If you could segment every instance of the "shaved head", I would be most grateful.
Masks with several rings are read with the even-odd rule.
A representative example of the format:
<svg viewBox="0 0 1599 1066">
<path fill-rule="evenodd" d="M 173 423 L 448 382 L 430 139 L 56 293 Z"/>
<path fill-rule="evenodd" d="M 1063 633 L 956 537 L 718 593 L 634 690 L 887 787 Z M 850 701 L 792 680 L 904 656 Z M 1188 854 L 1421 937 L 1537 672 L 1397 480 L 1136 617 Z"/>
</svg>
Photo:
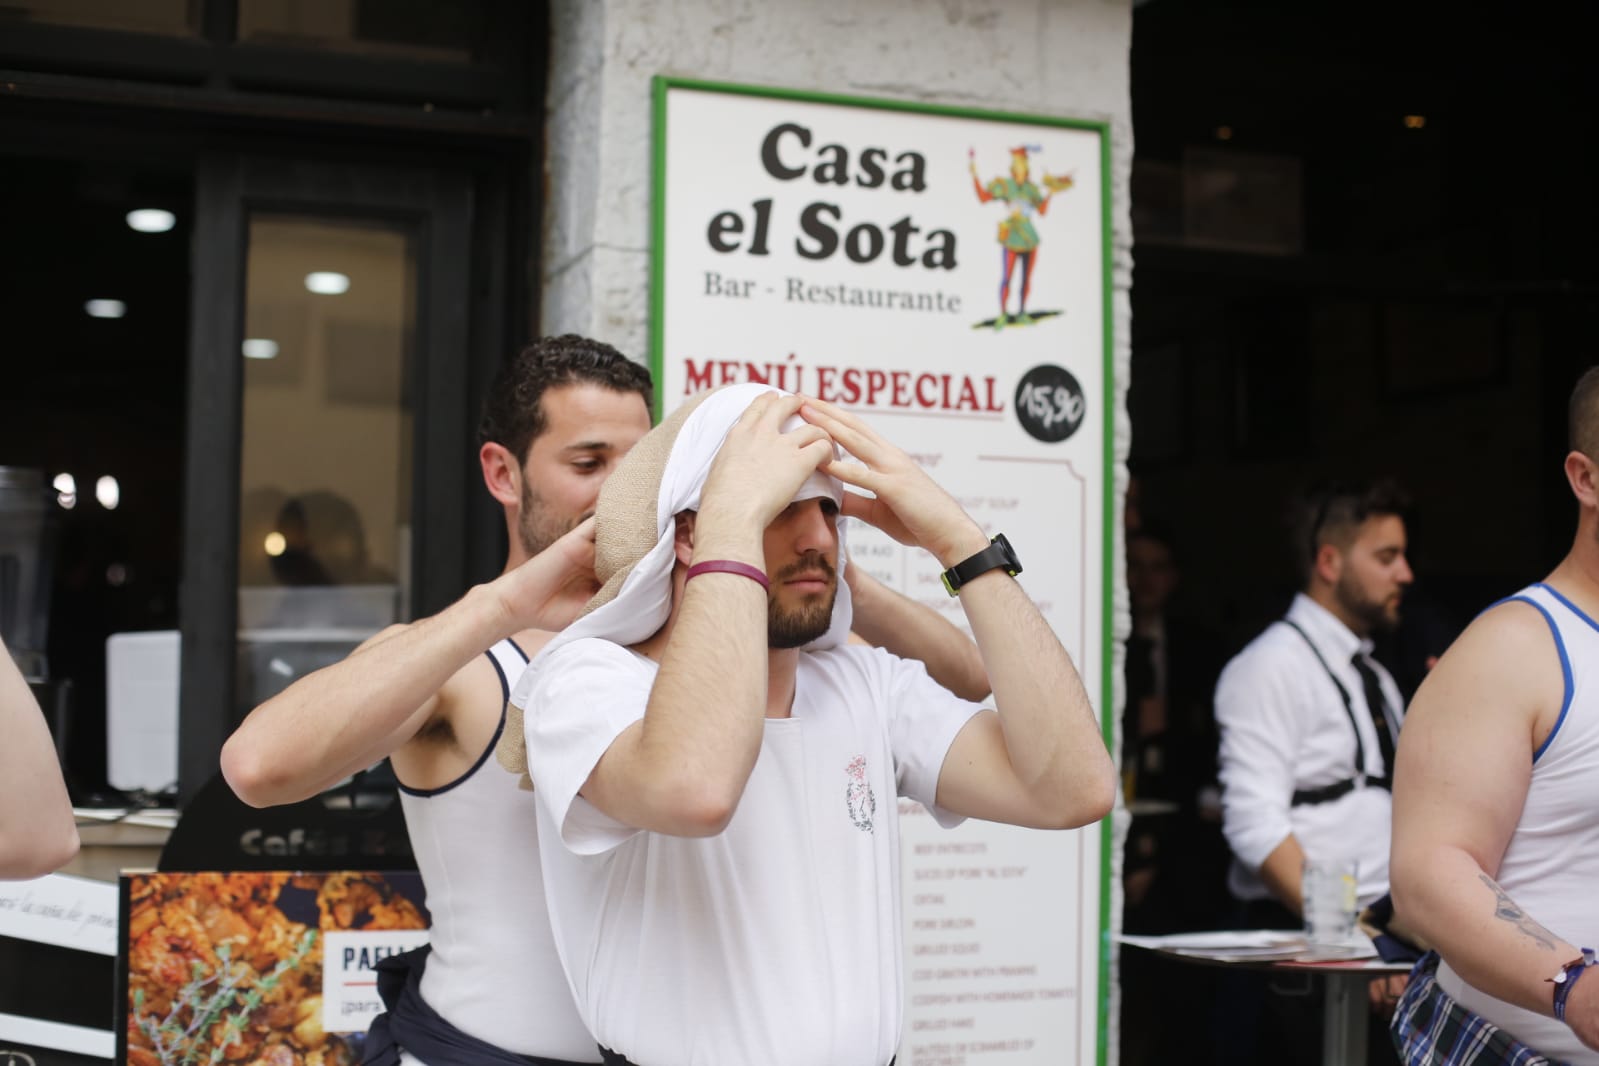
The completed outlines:
<svg viewBox="0 0 1599 1066">
<path fill-rule="evenodd" d="M 1583 374 L 1574 387 L 1569 403 L 1568 418 L 1569 449 L 1579 452 L 1599 464 L 1599 367 L 1593 367 Z"/>
</svg>

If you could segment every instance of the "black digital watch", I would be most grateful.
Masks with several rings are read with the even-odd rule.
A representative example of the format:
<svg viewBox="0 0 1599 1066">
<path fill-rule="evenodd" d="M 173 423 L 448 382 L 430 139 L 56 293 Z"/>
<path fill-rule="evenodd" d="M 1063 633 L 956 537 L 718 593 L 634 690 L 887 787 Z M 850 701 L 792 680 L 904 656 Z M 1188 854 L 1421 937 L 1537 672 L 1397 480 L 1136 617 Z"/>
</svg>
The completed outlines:
<svg viewBox="0 0 1599 1066">
<path fill-rule="evenodd" d="M 960 588 L 978 576 L 992 569 L 1003 568 L 1013 577 L 1022 572 L 1022 567 L 1008 539 L 1001 533 L 992 538 L 990 545 L 943 572 L 942 583 L 951 596 L 957 596 Z"/>
</svg>

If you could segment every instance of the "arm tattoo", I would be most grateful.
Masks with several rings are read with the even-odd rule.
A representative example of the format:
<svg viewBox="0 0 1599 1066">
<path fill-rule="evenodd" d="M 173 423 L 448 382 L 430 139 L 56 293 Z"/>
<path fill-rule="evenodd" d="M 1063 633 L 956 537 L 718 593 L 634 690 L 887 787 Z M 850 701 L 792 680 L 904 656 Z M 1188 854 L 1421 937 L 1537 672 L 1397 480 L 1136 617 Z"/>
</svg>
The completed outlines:
<svg viewBox="0 0 1599 1066">
<path fill-rule="evenodd" d="M 1556 945 L 1551 934 L 1523 911 L 1508 895 L 1504 890 L 1485 874 L 1478 874 L 1483 883 L 1493 891 L 1496 897 L 1495 917 L 1512 924 L 1521 932 L 1536 942 L 1538 946 L 1546 950 L 1554 950 Z"/>
</svg>

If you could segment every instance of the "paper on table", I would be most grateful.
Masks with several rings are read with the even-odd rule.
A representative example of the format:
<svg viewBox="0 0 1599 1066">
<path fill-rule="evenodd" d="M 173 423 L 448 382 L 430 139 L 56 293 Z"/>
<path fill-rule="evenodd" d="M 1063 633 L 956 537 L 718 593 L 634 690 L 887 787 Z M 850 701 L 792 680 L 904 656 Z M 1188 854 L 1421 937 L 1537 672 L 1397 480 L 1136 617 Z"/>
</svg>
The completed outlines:
<svg viewBox="0 0 1599 1066">
<path fill-rule="evenodd" d="M 1301 930 L 1223 930 L 1154 936 L 1119 935 L 1118 942 L 1134 946 L 1217 960 L 1295 960 L 1299 961 L 1350 960 L 1375 957 L 1377 953 L 1369 939 L 1360 934 L 1347 945 L 1332 946 L 1309 943 Z"/>
<path fill-rule="evenodd" d="M 1303 932 L 1276 930 L 1221 930 L 1153 936 L 1118 935 L 1119 942 L 1152 949 L 1179 950 L 1191 949 L 1204 950 L 1280 947 L 1287 945 L 1305 946 Z"/>
</svg>

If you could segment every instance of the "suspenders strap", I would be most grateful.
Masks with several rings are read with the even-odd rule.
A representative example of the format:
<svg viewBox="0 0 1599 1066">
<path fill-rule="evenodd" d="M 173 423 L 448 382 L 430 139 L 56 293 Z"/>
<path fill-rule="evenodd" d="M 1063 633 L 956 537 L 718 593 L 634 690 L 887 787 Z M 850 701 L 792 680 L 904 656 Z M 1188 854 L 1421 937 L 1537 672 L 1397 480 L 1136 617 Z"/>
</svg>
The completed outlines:
<svg viewBox="0 0 1599 1066">
<path fill-rule="evenodd" d="M 1369 777 L 1364 774 L 1365 765 L 1364 748 L 1356 717 L 1348 691 L 1334 673 L 1319 650 L 1309 636 L 1297 622 L 1284 618 L 1282 623 L 1293 629 L 1305 642 L 1338 692 L 1354 735 L 1356 751 L 1354 776 L 1331 784 L 1314 788 L 1295 790 L 1291 800 L 1291 806 L 1313 805 L 1329 802 L 1340 798 L 1364 784 L 1384 788 L 1390 787 L 1387 778 Z"/>
</svg>

